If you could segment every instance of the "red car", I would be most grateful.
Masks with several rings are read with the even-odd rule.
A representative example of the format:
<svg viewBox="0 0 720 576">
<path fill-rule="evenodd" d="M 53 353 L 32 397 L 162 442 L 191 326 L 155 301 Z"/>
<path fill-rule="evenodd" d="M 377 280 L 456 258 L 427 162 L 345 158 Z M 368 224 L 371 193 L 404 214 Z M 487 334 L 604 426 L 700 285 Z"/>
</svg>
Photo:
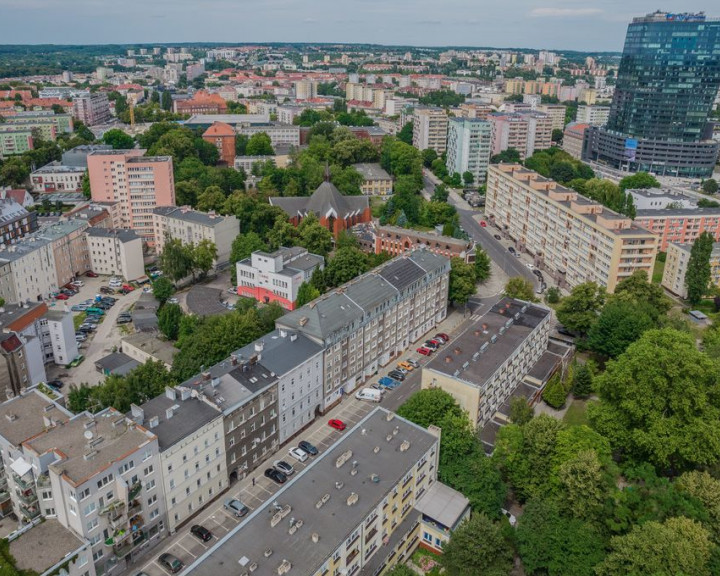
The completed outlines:
<svg viewBox="0 0 720 576">
<path fill-rule="evenodd" d="M 328 421 L 328 425 L 333 428 L 337 430 L 341 431 L 345 430 L 346 426 L 346 424 L 342 421 L 338 419 L 331 419 Z"/>
<path fill-rule="evenodd" d="M 98 277 L 98 274 L 97 274 L 92 271 L 89 271 L 85 273 L 86 277 L 89 277 L 94 278 Z"/>
<path fill-rule="evenodd" d="M 487 225 L 486 221 L 482 220 L 480 222 L 481 227 L 486 227 Z"/>
<path fill-rule="evenodd" d="M 418 348 L 417 349 L 416 351 L 421 354 L 426 356 L 430 356 L 432 354 L 432 350 L 423 346 Z"/>
<path fill-rule="evenodd" d="M 127 291 L 128 292 L 135 290 L 135 288 L 127 284 L 123 284 L 122 287 L 122 289 Z"/>
<path fill-rule="evenodd" d="M 441 338 L 446 341 L 445 342 L 449 341 L 450 337 L 447 334 L 443 333 L 439 333 L 435 336 Z"/>
<path fill-rule="evenodd" d="M 70 298 L 66 294 L 60 293 L 55 296 L 56 301 L 57 300 L 67 300 Z"/>
</svg>

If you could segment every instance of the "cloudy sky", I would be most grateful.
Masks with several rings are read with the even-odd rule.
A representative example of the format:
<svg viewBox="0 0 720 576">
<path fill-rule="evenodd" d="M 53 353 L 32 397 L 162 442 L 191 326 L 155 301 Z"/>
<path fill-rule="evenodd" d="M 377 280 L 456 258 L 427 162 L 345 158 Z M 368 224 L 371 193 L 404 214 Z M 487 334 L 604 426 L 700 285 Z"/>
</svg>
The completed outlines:
<svg viewBox="0 0 720 576">
<path fill-rule="evenodd" d="M 336 42 L 423 45 L 456 45 L 621 51 L 628 21 L 632 18 L 660 8 L 670 11 L 693 10 L 720 16 L 717 0 L 675 0 L 675 4 L 660 5 L 656 0 L 456 0 L 0 0 L 0 44 L 42 43 L 77 44 L 215 41 L 222 42 Z"/>
</svg>

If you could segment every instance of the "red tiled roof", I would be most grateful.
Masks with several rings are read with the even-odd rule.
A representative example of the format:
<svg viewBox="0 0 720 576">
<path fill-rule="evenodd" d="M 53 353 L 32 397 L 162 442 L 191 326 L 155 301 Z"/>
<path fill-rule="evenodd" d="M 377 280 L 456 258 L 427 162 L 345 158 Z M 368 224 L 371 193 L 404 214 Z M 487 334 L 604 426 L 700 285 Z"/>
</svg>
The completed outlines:
<svg viewBox="0 0 720 576">
<path fill-rule="evenodd" d="M 6 352 L 10 353 L 20 349 L 23 345 L 17 335 L 11 334 L 0 343 L 0 345 Z"/>
<path fill-rule="evenodd" d="M 203 134 L 203 136 L 235 136 L 235 130 L 228 124 L 220 122 L 214 122 Z"/>
<path fill-rule="evenodd" d="M 6 191 L 5 198 L 9 198 L 13 200 L 22 205 L 25 199 L 27 193 L 25 189 L 11 189 Z"/>
<path fill-rule="evenodd" d="M 8 323 L 4 328 L 7 328 L 13 331 L 21 331 L 35 321 L 43 316 L 48 310 L 47 306 L 44 302 L 22 314 L 26 310 L 22 308 L 17 308 L 17 318 Z"/>
</svg>

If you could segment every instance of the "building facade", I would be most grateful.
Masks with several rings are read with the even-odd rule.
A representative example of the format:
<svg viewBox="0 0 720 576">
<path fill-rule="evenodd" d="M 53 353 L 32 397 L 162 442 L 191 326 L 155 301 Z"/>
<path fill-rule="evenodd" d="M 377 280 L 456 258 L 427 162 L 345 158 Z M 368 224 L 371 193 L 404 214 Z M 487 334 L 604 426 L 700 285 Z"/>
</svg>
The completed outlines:
<svg viewBox="0 0 720 576">
<path fill-rule="evenodd" d="M 256 134 L 261 133 L 267 134 L 270 138 L 272 147 L 286 147 L 290 146 L 297 147 L 300 145 L 300 127 L 291 125 L 282 124 L 278 122 L 269 122 L 264 124 L 248 123 L 242 123 L 236 126 L 237 133 L 251 137 Z"/>
<path fill-rule="evenodd" d="M 690 257 L 691 244 L 683 244 L 669 243 L 667 249 L 666 260 L 661 285 L 674 294 L 684 299 L 687 298 L 687 287 L 685 284 L 685 278 Z"/>
<path fill-rule="evenodd" d="M 486 176 L 491 154 L 492 142 L 492 127 L 486 120 L 463 118 L 451 118 L 448 124 L 447 151 L 446 167 L 450 174 L 456 173 L 462 175 L 466 172 L 470 172 L 473 176 L 473 182 L 479 185 L 484 183 Z"/>
<path fill-rule="evenodd" d="M 720 208 L 696 208 L 641 209 L 636 211 L 636 217 L 634 221 L 637 225 L 647 229 L 658 236 L 659 251 L 667 251 L 670 243 L 683 244 L 692 244 L 702 232 L 709 232 L 716 241 L 720 241 Z"/>
<path fill-rule="evenodd" d="M 219 156 L 219 161 L 223 163 L 227 166 L 234 166 L 236 149 L 235 144 L 235 140 L 236 134 L 234 128 L 228 124 L 218 122 L 214 122 L 203 134 L 203 139 L 217 148 Z"/>
<path fill-rule="evenodd" d="M 596 126 L 604 126 L 608 121 L 610 113 L 610 106 L 596 106 L 580 105 L 577 109 L 576 122 Z"/>
<path fill-rule="evenodd" d="M 93 126 L 109 122 L 112 118 L 108 97 L 106 93 L 102 92 L 90 93 L 88 92 L 73 98 L 73 117 L 79 120 L 87 126 Z"/>
<path fill-rule="evenodd" d="M 379 164 L 369 163 L 359 163 L 352 166 L 362 175 L 363 179 L 361 186 L 362 194 L 370 196 L 386 196 L 392 194 L 393 190 L 393 182 L 392 178 Z"/>
<path fill-rule="evenodd" d="M 63 166 L 57 162 L 53 162 L 32 172 L 30 177 L 34 193 L 74 192 L 82 192 L 82 182 L 85 172 L 85 168 L 70 166 Z"/>
<path fill-rule="evenodd" d="M 418 150 L 433 149 L 439 154 L 446 150 L 447 143 L 448 117 L 445 111 L 439 108 L 415 108 L 412 119 L 413 123 L 413 144 Z"/>
<path fill-rule="evenodd" d="M 521 159 L 525 159 L 533 154 L 534 150 L 548 149 L 552 143 L 552 121 L 550 117 L 541 113 L 533 112 L 517 113 L 507 114 L 503 113 L 489 114 L 488 119 L 492 126 L 492 155 L 496 155 L 505 150 L 512 148 L 519 152 Z"/>
<path fill-rule="evenodd" d="M 449 259 L 458 257 L 469 263 L 474 262 L 473 242 L 441 235 L 424 232 L 392 226 L 378 226 L 375 230 L 374 253 L 379 254 L 384 251 L 391 255 L 396 256 L 421 248 Z"/>
<path fill-rule="evenodd" d="M 21 204 L 10 198 L 5 198 L 0 200 L 0 241 L 4 244 L 11 244 L 31 233 L 37 230 L 38 226 L 37 219 L 37 213 L 34 211 L 28 212 Z"/>
<path fill-rule="evenodd" d="M 86 232 L 91 269 L 97 274 L 117 276 L 129 281 L 135 280 L 145 275 L 142 242 L 141 238 L 133 231 L 99 227 L 97 228 L 89 228 Z"/>
<path fill-rule="evenodd" d="M 589 281 L 596 282 L 612 293 L 620 281 L 641 269 L 651 279 L 658 247 L 658 239 L 653 233 L 635 224 L 628 218 L 611 211 L 598 203 L 518 165 L 500 164 L 489 167 L 485 212 L 515 243 L 518 250 L 526 250 L 534 257 L 535 265 L 550 271 L 559 284 L 570 287 Z"/>
<path fill-rule="evenodd" d="M 575 123 L 568 125 L 563 134 L 562 149 L 574 158 L 579 160 L 582 158 L 585 133 L 590 125 L 586 123 Z"/>
<path fill-rule="evenodd" d="M 33 149 L 33 139 L 31 130 L 20 127 L 0 125 L 0 158 L 16 155 L 23 154 Z"/>
</svg>

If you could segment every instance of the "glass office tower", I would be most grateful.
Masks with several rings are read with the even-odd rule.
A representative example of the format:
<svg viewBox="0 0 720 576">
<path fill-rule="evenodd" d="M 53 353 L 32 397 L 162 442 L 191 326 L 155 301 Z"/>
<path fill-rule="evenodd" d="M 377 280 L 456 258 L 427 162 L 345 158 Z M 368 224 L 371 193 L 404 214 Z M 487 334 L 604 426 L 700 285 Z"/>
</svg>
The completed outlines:
<svg viewBox="0 0 720 576">
<path fill-rule="evenodd" d="M 628 29 L 609 118 L 605 128 L 590 128 L 586 134 L 584 153 L 589 157 L 629 171 L 645 170 L 661 174 L 684 176 L 705 176 L 711 174 L 718 154 L 718 143 L 711 141 L 712 126 L 708 119 L 715 98 L 720 87 L 720 20 L 707 18 L 704 14 L 674 14 L 657 12 L 633 20 Z"/>
</svg>

